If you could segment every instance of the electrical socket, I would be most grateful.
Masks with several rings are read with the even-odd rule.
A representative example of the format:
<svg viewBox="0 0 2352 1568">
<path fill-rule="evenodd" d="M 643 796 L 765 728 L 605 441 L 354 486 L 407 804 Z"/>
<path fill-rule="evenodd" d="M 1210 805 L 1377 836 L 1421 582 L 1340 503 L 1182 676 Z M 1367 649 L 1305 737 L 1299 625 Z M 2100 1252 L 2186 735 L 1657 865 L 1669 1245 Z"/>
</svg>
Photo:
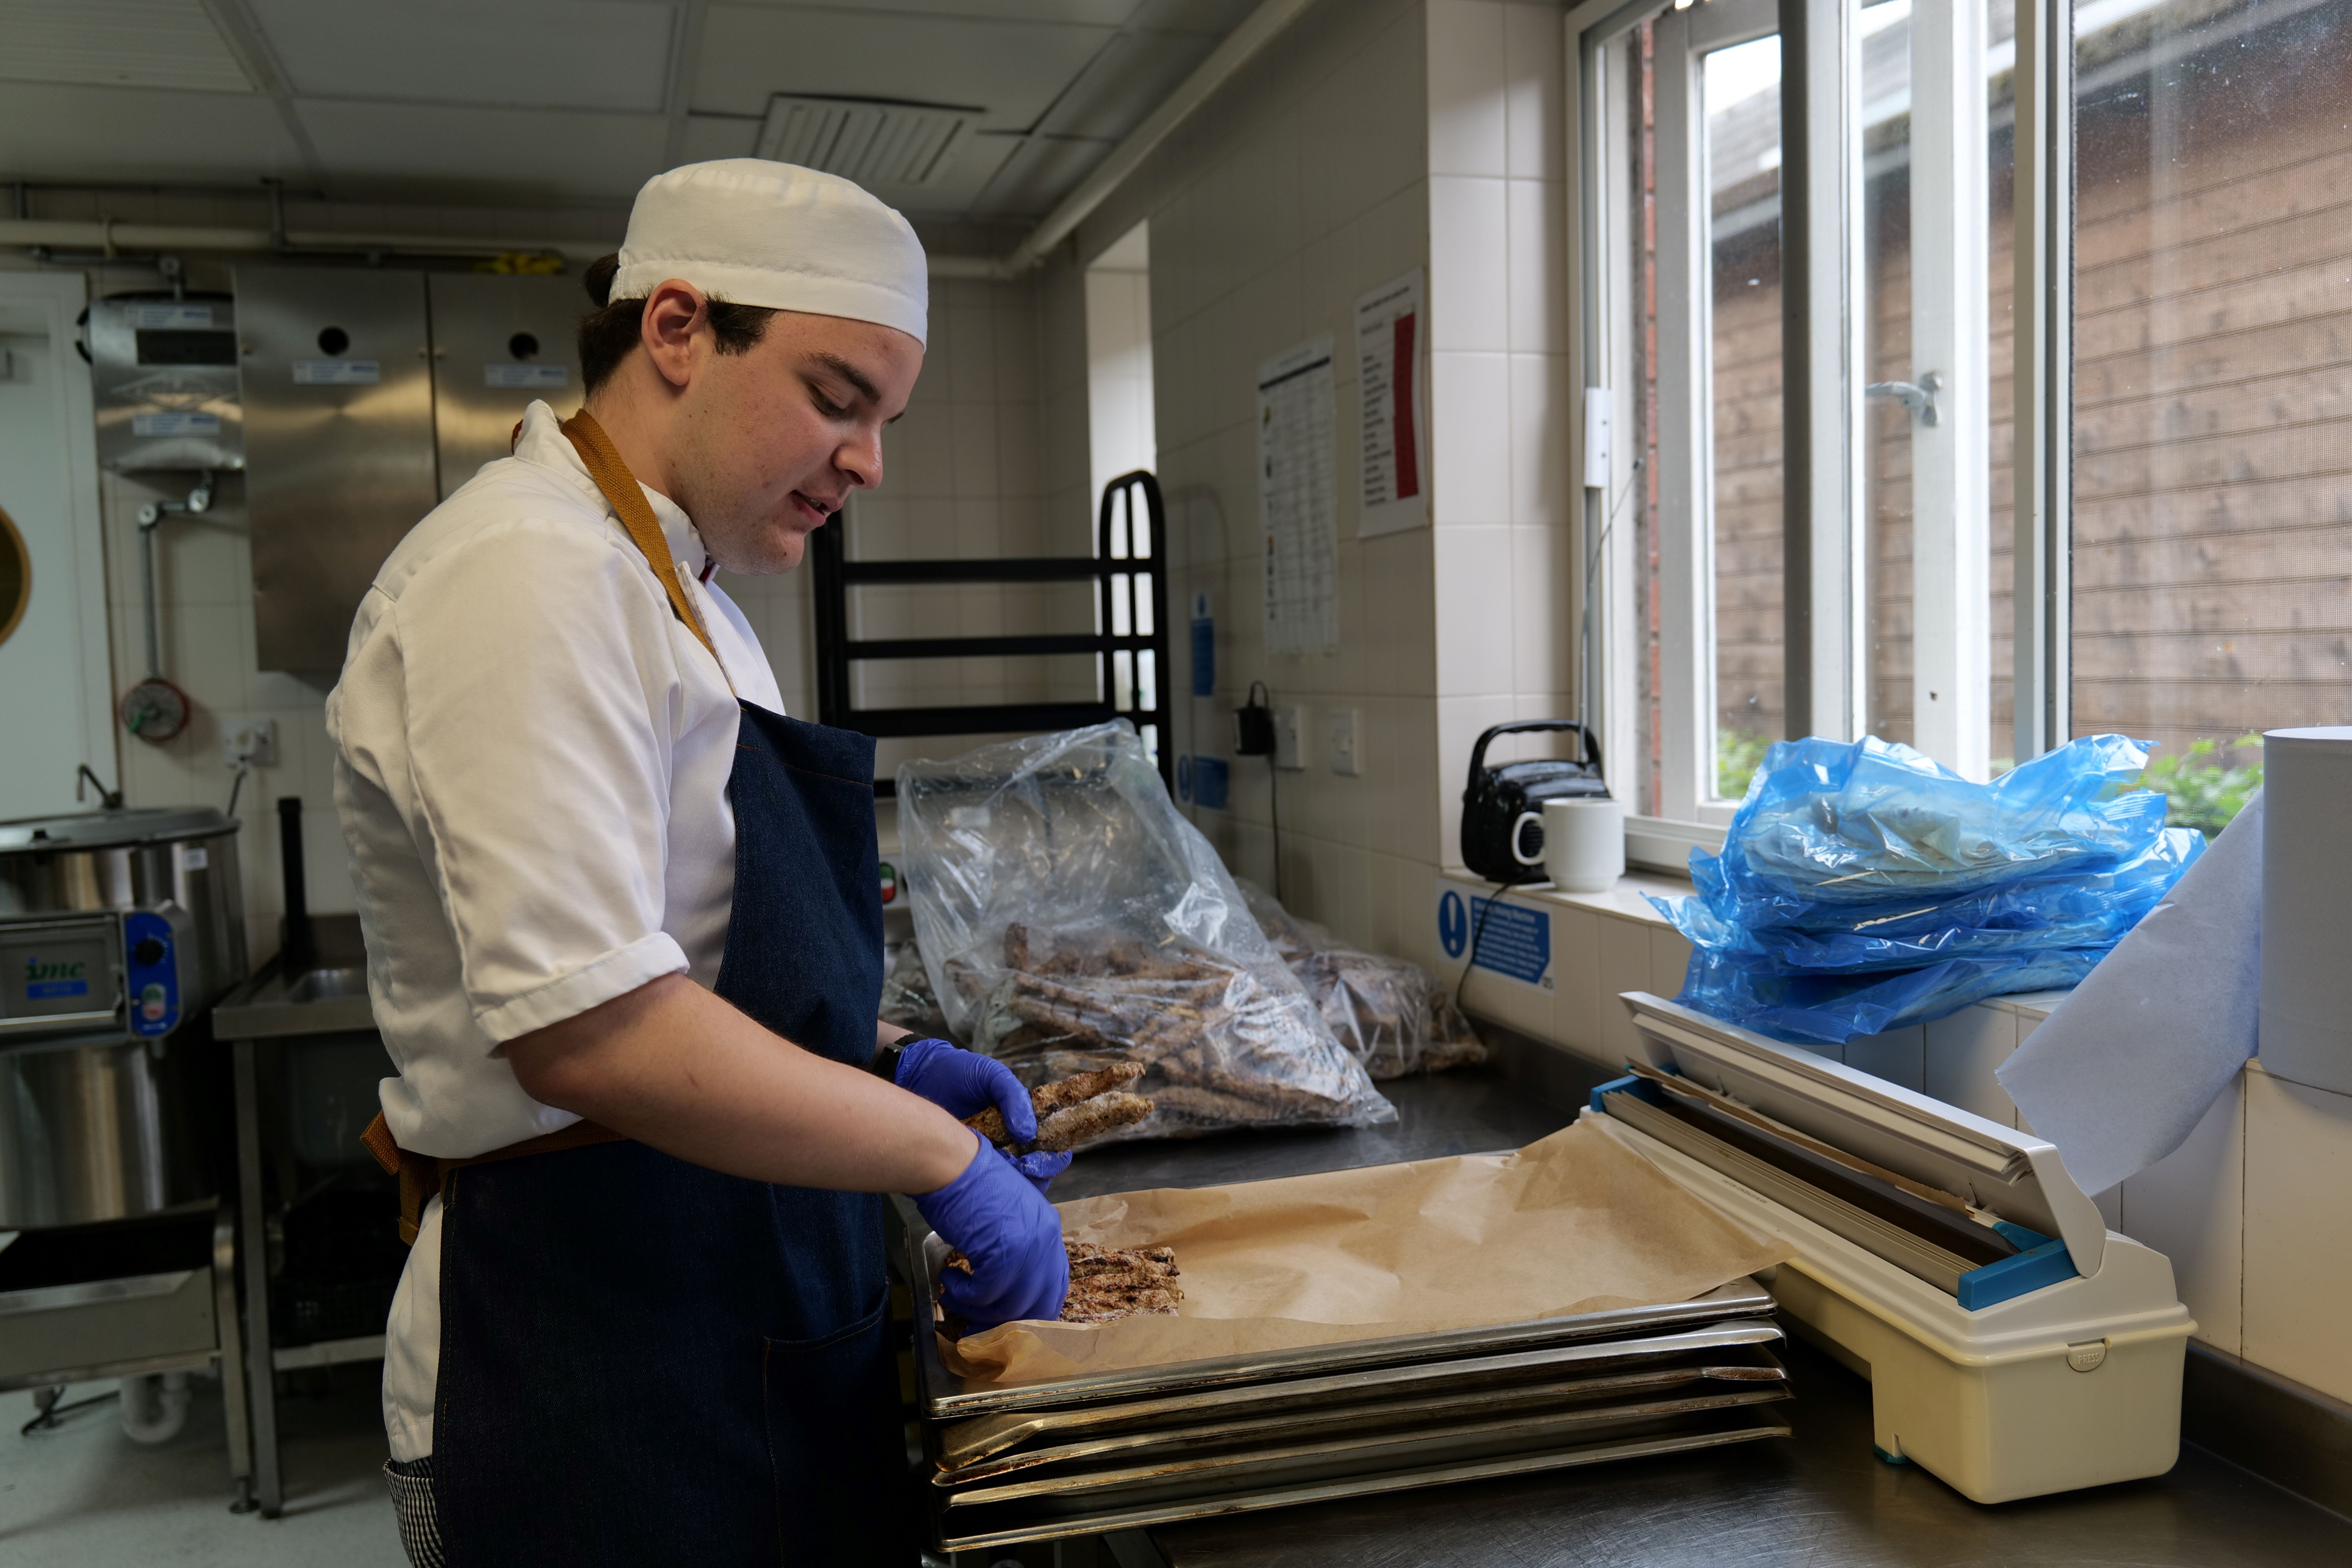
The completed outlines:
<svg viewBox="0 0 2352 1568">
<path fill-rule="evenodd" d="M 263 767 L 275 766 L 278 760 L 275 718 L 262 717 L 225 717 L 221 722 L 221 743 L 225 765 L 233 769 L 245 764 Z"/>
<path fill-rule="evenodd" d="M 1360 776 L 1363 772 L 1359 746 L 1359 710 L 1351 709 L 1338 709 L 1329 713 L 1329 764 L 1332 773 L 1347 776 Z"/>
<path fill-rule="evenodd" d="M 1307 766 L 1301 728 L 1301 710 L 1296 706 L 1278 706 L 1271 710 L 1276 741 L 1271 761 L 1274 768 L 1287 771 L 1301 771 Z"/>
</svg>

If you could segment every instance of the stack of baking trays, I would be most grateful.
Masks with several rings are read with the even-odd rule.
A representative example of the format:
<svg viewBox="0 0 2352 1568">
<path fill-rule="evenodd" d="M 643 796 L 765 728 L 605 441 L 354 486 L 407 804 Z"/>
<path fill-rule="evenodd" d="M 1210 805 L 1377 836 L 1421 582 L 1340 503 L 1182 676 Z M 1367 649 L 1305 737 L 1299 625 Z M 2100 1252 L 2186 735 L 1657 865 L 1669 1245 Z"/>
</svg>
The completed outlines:
<svg viewBox="0 0 2352 1568">
<path fill-rule="evenodd" d="M 945 1551 L 987 1547 L 1727 1445 L 1788 1434 L 1774 1406 L 1788 1396 L 1771 1295 L 1745 1277 L 1691 1301 L 1595 1311 L 1486 1328 L 1364 1340 L 1012 1384 L 965 1380 L 944 1365 L 931 1334 L 915 1335 L 934 1543 Z M 909 1273 L 933 1293 L 946 1248 L 935 1236 L 909 1235 Z"/>
</svg>

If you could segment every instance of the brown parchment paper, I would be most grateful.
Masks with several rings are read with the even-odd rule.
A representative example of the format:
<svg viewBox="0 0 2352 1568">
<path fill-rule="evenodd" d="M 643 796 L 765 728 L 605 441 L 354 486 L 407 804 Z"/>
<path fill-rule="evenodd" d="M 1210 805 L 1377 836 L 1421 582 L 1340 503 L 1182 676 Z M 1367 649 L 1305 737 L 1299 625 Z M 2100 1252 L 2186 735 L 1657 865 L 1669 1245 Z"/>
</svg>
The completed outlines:
<svg viewBox="0 0 2352 1568">
<path fill-rule="evenodd" d="M 1464 1156 L 1194 1190 L 1159 1189 L 1080 1200 L 1059 1205 L 1067 1235 L 1114 1247 L 1167 1245 L 1176 1250 L 1185 1298 L 1177 1316 L 1142 1316 L 1098 1325 L 1022 1321 L 939 1345 L 944 1365 L 967 1379 L 1021 1383 L 1319 1343 L 1507 1323 L 1613 1308 L 1683 1301 L 1795 1255 L 1784 1243 L 1758 1235 L 1687 1192 L 1598 1127 L 1580 1121 L 1509 1155 Z"/>
</svg>

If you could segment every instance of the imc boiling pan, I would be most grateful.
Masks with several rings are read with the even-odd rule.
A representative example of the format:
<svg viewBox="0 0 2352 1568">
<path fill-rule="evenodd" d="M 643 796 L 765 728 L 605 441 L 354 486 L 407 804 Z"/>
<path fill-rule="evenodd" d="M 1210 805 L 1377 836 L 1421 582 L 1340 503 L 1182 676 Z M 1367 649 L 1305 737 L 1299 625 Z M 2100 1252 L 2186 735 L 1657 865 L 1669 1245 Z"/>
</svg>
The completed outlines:
<svg viewBox="0 0 2352 1568">
<path fill-rule="evenodd" d="M 0 1230 L 71 1224 L 149 1214 L 207 1194 L 178 1125 L 185 1053 L 173 1048 L 247 967 L 235 821 L 209 808 L 112 811 L 0 823 Z"/>
</svg>

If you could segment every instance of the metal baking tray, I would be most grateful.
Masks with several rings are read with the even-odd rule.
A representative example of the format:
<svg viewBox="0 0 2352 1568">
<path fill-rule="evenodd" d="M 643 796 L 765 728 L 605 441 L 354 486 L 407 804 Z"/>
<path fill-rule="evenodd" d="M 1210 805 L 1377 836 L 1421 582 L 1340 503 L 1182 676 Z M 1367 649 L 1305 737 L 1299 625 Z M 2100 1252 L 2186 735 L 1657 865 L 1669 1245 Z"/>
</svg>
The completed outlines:
<svg viewBox="0 0 2352 1568">
<path fill-rule="evenodd" d="M 1169 1363 L 1024 1384 L 1001 1384 L 961 1379 L 940 1363 L 935 1333 L 914 1334 L 921 1412 L 930 1421 L 950 1421 L 1015 1411 L 1036 1410 L 1417 1363 L 1443 1361 L 1638 1334 L 1641 1331 L 1713 1323 L 1738 1317 L 1770 1317 L 1778 1308 L 1770 1294 L 1752 1279 L 1743 1278 L 1688 1301 L 1619 1309 L 1455 1331 L 1341 1342 L 1243 1355 Z M 939 1270 L 949 1248 L 936 1234 L 908 1229 L 908 1278 L 918 1283 L 918 1300 L 935 1302 Z"/>
<path fill-rule="evenodd" d="M 1190 1520 L 1685 1452 L 1790 1435 L 1790 1427 L 1767 1411 L 1753 1406 L 1694 1415 L 1685 1424 L 1650 1433 L 1582 1434 L 1586 1440 L 1496 1457 L 1416 1463 L 1404 1468 L 1286 1484 L 1266 1484 L 1242 1471 L 1233 1489 L 1181 1499 L 1119 1504 L 1105 1497 L 1095 1510 L 1052 1512 L 1016 1506 L 933 1511 L 934 1542 L 943 1551 L 961 1551 L 1160 1525 Z"/>
<path fill-rule="evenodd" d="M 1767 1352 L 1759 1352 L 1741 1361 L 1720 1366 L 1685 1364 L 1591 1376 L 1438 1391 L 1423 1388 L 1414 1396 L 1294 1410 L 1241 1419 L 1161 1426 L 1020 1449 L 932 1476 L 935 1489 L 958 1489 L 1099 1468 L 1161 1463 L 1171 1454 L 1192 1462 L 1213 1453 L 1282 1447 L 1338 1438 L 1370 1440 L 1374 1435 L 1434 1434 L 1474 1422 L 1535 1418 L 1546 1413 L 1601 1419 L 1610 1412 L 1685 1413 L 1688 1409 L 1766 1402 L 1783 1394 L 1787 1373 Z"/>
<path fill-rule="evenodd" d="M 1490 1356 L 1351 1371 L 1327 1376 L 1217 1387 L 1142 1400 L 983 1416 L 945 1426 L 926 1424 L 933 1459 L 943 1471 L 961 1471 L 1034 1442 L 1064 1443 L 1118 1435 L 1194 1427 L 1205 1424 L 1296 1415 L 1303 1418 L 1378 1404 L 1484 1399 L 1519 1384 L 1571 1378 L 1623 1388 L 1664 1386 L 1694 1378 L 1769 1381 L 1786 1376 L 1767 1348 L 1782 1342 L 1782 1331 L 1767 1321 L 1743 1320 L 1637 1339 L 1572 1343 Z"/>
</svg>

